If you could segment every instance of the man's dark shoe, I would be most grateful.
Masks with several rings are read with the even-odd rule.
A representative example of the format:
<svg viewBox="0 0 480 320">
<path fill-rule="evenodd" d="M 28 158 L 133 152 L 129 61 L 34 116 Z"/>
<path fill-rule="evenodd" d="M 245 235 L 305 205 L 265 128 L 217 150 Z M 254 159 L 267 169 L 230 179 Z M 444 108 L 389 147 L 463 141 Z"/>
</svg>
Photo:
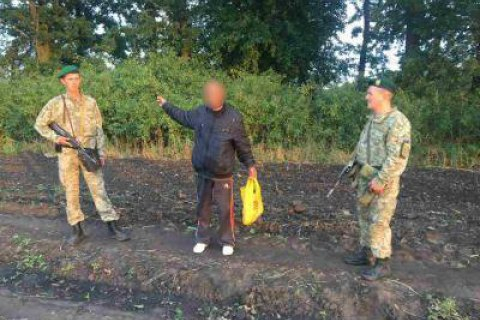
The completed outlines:
<svg viewBox="0 0 480 320">
<path fill-rule="evenodd" d="M 375 264 L 375 260 L 376 260 L 372 253 L 370 248 L 366 247 L 362 247 L 359 251 L 351 255 L 345 257 L 344 260 L 345 263 L 350 265 L 361 266 L 366 265 L 370 266 L 374 266 Z"/>
<path fill-rule="evenodd" d="M 387 277 L 391 274 L 390 262 L 388 258 L 386 259 L 376 259 L 376 263 L 375 266 L 369 269 L 364 270 L 361 275 L 363 279 L 370 281 L 374 281 Z"/>
<path fill-rule="evenodd" d="M 67 241 L 68 244 L 72 246 L 75 246 L 81 243 L 86 237 L 86 236 L 83 229 L 82 222 L 80 222 L 75 225 L 72 226 L 72 234 Z"/>
<path fill-rule="evenodd" d="M 119 241 L 126 241 L 130 239 L 130 236 L 124 231 L 119 228 L 116 221 L 108 221 L 107 224 L 108 229 L 112 237 Z"/>
</svg>

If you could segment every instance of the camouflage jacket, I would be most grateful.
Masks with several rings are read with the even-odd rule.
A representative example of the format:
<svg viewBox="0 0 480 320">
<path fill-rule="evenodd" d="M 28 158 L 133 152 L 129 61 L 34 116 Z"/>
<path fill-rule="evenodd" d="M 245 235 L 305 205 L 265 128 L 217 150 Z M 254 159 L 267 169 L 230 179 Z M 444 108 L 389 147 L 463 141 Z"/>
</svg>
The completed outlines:
<svg viewBox="0 0 480 320">
<path fill-rule="evenodd" d="M 376 179 L 381 185 L 385 186 L 391 178 L 399 177 L 405 170 L 410 152 L 411 142 L 411 126 L 409 121 L 404 114 L 394 108 L 391 112 L 379 115 L 371 115 L 360 136 L 360 138 L 355 150 L 355 158 L 359 163 L 368 164 L 379 169 Z"/>
<path fill-rule="evenodd" d="M 65 93 L 65 106 L 67 109 L 65 113 L 63 100 L 61 95 L 53 98 L 45 105 L 36 119 L 35 128 L 43 137 L 53 142 L 58 139 L 58 135 L 48 127 L 50 123 L 55 122 L 75 137 L 81 143 L 83 147 L 90 148 L 97 148 L 101 157 L 104 155 L 105 139 L 102 127 L 102 118 L 95 99 L 86 95 L 82 95 L 80 101 L 76 102 Z M 71 124 L 69 120 L 70 115 Z"/>
</svg>

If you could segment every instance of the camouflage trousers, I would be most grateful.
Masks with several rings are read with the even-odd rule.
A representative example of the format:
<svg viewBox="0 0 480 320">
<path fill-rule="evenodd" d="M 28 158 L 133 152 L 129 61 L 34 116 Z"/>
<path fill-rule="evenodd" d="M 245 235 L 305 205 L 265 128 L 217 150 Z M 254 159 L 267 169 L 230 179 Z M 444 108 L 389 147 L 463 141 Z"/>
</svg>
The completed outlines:
<svg viewBox="0 0 480 320">
<path fill-rule="evenodd" d="M 115 211 L 105 189 L 103 175 L 101 170 L 94 172 L 89 172 L 84 168 L 79 159 L 76 150 L 67 148 L 63 148 L 62 153 L 58 155 L 59 161 L 59 173 L 60 181 L 64 188 L 66 193 L 66 198 L 67 206 L 66 210 L 68 223 L 74 225 L 86 219 L 80 207 L 80 172 L 82 172 L 85 181 L 89 189 L 95 204 L 97 210 L 103 221 L 109 221 L 118 220 L 119 216 Z"/>
<path fill-rule="evenodd" d="M 374 256 L 381 259 L 390 257 L 392 253 L 392 249 L 391 245 L 392 239 L 392 234 L 390 226 L 391 220 L 395 212 L 400 186 L 400 178 L 398 177 L 389 182 L 383 194 L 375 196 L 368 206 L 357 201 L 357 208 L 359 216 L 360 238 L 360 245 L 371 248 Z M 368 185 L 369 181 L 365 179 L 360 179 L 357 189 L 357 198 L 360 198 L 364 193 Z"/>
</svg>

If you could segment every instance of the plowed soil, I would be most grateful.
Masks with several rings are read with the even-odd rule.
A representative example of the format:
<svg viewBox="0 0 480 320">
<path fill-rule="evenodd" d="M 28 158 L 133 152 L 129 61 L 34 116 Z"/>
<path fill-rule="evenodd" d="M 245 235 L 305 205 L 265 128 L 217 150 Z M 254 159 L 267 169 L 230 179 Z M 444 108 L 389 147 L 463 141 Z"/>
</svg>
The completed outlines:
<svg viewBox="0 0 480 320">
<path fill-rule="evenodd" d="M 162 319 L 425 319 L 439 303 L 447 298 L 455 299 L 460 314 L 471 319 L 480 319 L 480 194 L 479 173 L 453 170 L 409 168 L 404 175 L 399 203 L 393 225 L 394 249 L 392 277 L 371 284 L 359 278 L 360 269 L 343 264 L 342 257 L 357 248 L 358 228 L 351 189 L 345 181 L 328 200 L 326 196 L 341 168 L 307 164 L 261 164 L 259 169 L 265 206 L 264 218 L 251 227 L 241 227 L 239 188 L 246 180 L 245 172 L 240 169 L 236 175 L 236 209 L 238 245 L 234 256 L 225 259 L 216 245 L 199 257 L 191 252 L 195 227 L 195 205 L 194 174 L 188 161 L 154 161 L 139 159 L 111 160 L 104 171 L 107 188 L 113 203 L 121 214 L 121 223 L 132 235 L 132 241 L 119 243 L 109 237 L 95 210 L 84 184 L 82 188 L 82 205 L 88 218 L 86 222 L 88 241 L 75 248 L 68 247 L 64 242 L 70 231 L 65 219 L 64 196 L 58 181 L 56 159 L 37 154 L 25 153 L 17 156 L 0 156 L 0 319 Z"/>
</svg>

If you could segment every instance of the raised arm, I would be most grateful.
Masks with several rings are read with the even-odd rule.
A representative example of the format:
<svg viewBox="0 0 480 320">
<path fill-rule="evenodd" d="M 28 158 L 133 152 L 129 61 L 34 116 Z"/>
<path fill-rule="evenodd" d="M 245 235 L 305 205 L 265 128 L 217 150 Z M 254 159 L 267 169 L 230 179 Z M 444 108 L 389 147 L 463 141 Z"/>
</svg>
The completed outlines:
<svg viewBox="0 0 480 320">
<path fill-rule="evenodd" d="M 157 101 L 159 104 L 170 117 L 178 123 L 182 125 L 191 129 L 195 129 L 195 120 L 194 111 L 192 110 L 189 111 L 183 110 L 171 104 L 167 101 L 162 96 L 158 96 Z"/>
</svg>

